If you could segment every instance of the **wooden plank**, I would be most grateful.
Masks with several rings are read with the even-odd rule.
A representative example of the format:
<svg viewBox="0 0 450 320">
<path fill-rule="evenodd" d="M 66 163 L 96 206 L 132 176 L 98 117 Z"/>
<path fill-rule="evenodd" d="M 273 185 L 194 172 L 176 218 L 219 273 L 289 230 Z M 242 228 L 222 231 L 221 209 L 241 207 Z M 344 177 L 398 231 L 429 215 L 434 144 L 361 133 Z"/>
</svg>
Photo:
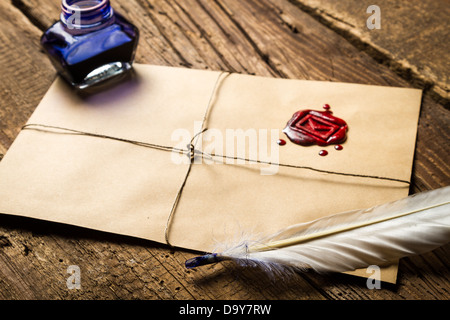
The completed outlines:
<svg viewBox="0 0 450 320">
<path fill-rule="evenodd" d="M 240 268 L 227 263 L 196 270 L 185 270 L 183 263 L 194 254 L 182 250 L 170 251 L 167 247 L 146 241 L 9 216 L 0 216 L 0 298 L 9 299 L 25 298 L 66 299 L 327 299 L 448 299 L 448 263 L 444 248 L 417 258 L 406 259 L 400 266 L 400 285 L 396 288 L 387 287 L 382 290 L 368 290 L 361 279 L 342 275 L 324 276 L 313 274 L 294 274 L 283 281 L 275 280 L 257 270 Z M 133 21 L 141 29 L 141 39 L 137 56 L 137 62 L 145 63 L 231 71 L 277 77 L 339 81 L 410 87 L 408 82 L 354 47 L 334 32 L 328 29 L 287 1 L 280 0 L 250 1 L 225 0 L 219 1 L 123 1 L 115 0 L 114 7 Z M 413 192 L 439 187 L 449 183 L 448 153 L 448 111 L 426 95 L 423 102 L 414 172 Z M 4 78 L 2 91 L 24 96 L 22 100 L 5 105 L 2 97 L 0 125 L 4 136 L 3 150 L 7 149 L 22 125 L 45 92 L 54 76 L 54 72 L 42 55 L 35 56 L 39 50 L 35 41 L 30 56 L 25 55 L 15 68 L 24 70 L 12 79 Z M 5 21 L 21 21 L 14 34 L 23 36 L 23 43 L 10 43 L 11 53 L 0 52 L 0 60 L 8 54 L 12 57 L 20 56 L 25 46 L 37 39 L 40 34 L 59 14 L 59 0 L 48 1 L 43 4 L 36 0 L 13 1 L 31 21 L 26 21 L 20 11 L 3 2 L 0 8 Z M 69 290 L 66 285 L 67 269 L 71 264 L 81 267 L 81 290 Z M 28 72 L 31 64 L 47 77 L 46 83 L 40 77 L 30 78 Z M 1 25 L 0 38 L 8 42 L 11 25 Z M 16 115 L 11 111 L 22 103 L 27 103 L 28 107 Z M 27 83 L 17 90 L 16 82 Z M 432 261 L 432 267 L 427 267 L 424 261 Z"/>
<path fill-rule="evenodd" d="M 368 52 L 380 61 L 389 65 L 391 69 L 405 78 L 425 88 L 429 88 L 435 98 L 439 99 L 444 104 L 449 105 L 450 91 L 449 81 L 450 65 L 447 54 L 450 50 L 450 25 L 448 21 L 450 14 L 450 2 L 446 0 L 406 1 L 396 0 L 365 1 L 355 0 L 336 1 L 330 0 L 293 0 L 304 9 L 332 28 L 352 39 L 354 43 Z M 366 22 L 373 12 L 367 14 L 367 8 L 375 3 L 380 9 L 381 29 L 368 29 Z"/>
</svg>

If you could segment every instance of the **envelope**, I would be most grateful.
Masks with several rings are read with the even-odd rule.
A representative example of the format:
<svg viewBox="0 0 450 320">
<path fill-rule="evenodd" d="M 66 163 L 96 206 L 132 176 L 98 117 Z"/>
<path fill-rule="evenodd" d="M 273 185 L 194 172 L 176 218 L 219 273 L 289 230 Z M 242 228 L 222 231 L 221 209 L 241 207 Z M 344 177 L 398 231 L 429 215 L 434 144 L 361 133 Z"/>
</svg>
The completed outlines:
<svg viewBox="0 0 450 320">
<path fill-rule="evenodd" d="M 150 65 L 135 64 L 133 75 L 116 86 L 88 95 L 77 94 L 60 78 L 56 79 L 0 163 L 0 213 L 45 220 L 146 239 L 188 249 L 209 252 L 218 246 L 246 235 L 255 236 L 270 234 L 290 225 L 309 221 L 340 212 L 369 207 L 408 196 L 422 92 L 416 89 L 329 82 L 271 78 L 239 74 Z M 323 104 L 329 104 L 333 115 L 344 120 L 348 126 L 347 138 L 339 152 L 331 146 L 302 146 L 290 141 L 283 131 L 293 114 L 300 110 L 322 110 Z M 384 269 L 383 279 L 394 283 L 398 267 Z M 323 157 L 318 154 L 322 150 L 327 150 L 329 155 Z M 286 140 L 286 145 L 278 145 L 278 139 Z"/>
</svg>

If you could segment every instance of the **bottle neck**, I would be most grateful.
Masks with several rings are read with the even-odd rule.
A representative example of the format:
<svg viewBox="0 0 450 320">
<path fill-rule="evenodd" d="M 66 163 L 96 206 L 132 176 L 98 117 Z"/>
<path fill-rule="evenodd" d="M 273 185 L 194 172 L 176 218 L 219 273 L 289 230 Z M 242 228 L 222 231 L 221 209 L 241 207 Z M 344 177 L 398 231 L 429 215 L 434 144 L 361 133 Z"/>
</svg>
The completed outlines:
<svg viewBox="0 0 450 320">
<path fill-rule="evenodd" d="M 94 31 L 102 28 L 109 24 L 112 20 L 114 13 L 109 0 L 62 0 L 62 4 L 61 21 L 69 32 L 75 34 L 82 34 Z"/>
</svg>

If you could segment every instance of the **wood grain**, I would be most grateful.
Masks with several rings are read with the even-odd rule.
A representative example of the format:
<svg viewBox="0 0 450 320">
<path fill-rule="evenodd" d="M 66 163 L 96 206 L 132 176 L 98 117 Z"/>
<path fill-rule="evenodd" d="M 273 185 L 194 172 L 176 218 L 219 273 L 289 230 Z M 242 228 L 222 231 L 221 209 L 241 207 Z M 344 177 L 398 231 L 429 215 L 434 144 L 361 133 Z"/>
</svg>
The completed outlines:
<svg viewBox="0 0 450 320">
<path fill-rule="evenodd" d="M 448 0 L 403 1 L 399 0 L 381 0 L 377 2 L 356 0 L 337 1 L 329 0 L 292 0 L 297 4 L 316 18 L 338 32 L 346 35 L 347 40 L 351 38 L 353 43 L 382 63 L 386 64 L 395 72 L 404 78 L 430 91 L 433 97 L 448 107 L 450 102 L 450 91 L 448 75 L 450 71 L 450 64 L 448 60 L 448 53 L 450 49 L 449 37 L 450 33 L 448 18 L 450 14 L 450 8 Z M 367 8 L 375 3 L 380 10 L 380 29 L 368 30 L 366 22 L 372 13 L 367 13 Z"/>
<path fill-rule="evenodd" d="M 315 300 L 368 299 L 446 299 L 450 296 L 448 246 L 422 256 L 401 260 L 399 282 L 396 286 L 384 285 L 382 290 L 368 290 L 364 279 L 343 275 L 294 274 L 286 279 L 274 279 L 256 269 L 245 269 L 226 263 L 195 270 L 186 270 L 183 262 L 195 254 L 184 250 L 173 251 L 164 246 L 152 242 L 12 216 L 0 215 L 0 299 L 209 299 Z M 349 82 L 379 85 L 410 87 L 410 83 L 354 46 L 344 38 L 286 0 L 222 0 L 218 1 L 200 0 L 117 0 L 112 2 L 115 8 L 136 24 L 142 32 L 136 62 L 152 64 L 227 71 L 274 77 Z M 0 3 L 0 17 L 3 22 L 0 26 L 0 64 L 3 71 L 0 75 L 0 153 L 5 153 L 55 77 L 55 73 L 39 46 L 39 36 L 59 15 L 59 1 L 15 0 Z M 450 184 L 449 111 L 434 101 L 427 92 L 424 96 L 419 126 L 411 192 L 433 189 Z M 67 268 L 77 264 L 81 270 L 81 290 L 68 290 L 66 283 L 68 277 Z"/>
</svg>

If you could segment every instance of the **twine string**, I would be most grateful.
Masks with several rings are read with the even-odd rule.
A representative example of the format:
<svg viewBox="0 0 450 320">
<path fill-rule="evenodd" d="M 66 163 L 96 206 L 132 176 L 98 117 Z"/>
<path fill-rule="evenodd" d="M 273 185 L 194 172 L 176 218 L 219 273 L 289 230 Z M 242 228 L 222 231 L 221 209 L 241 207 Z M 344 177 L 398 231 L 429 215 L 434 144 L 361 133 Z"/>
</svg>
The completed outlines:
<svg viewBox="0 0 450 320">
<path fill-rule="evenodd" d="M 189 153 L 189 165 L 183 181 L 178 191 L 170 212 L 167 219 L 164 233 L 165 237 L 166 244 L 173 247 L 169 240 L 169 231 L 173 216 L 178 206 L 179 201 L 182 193 L 186 184 L 192 168 L 195 158 L 196 151 L 195 146 L 197 142 L 197 138 L 201 136 L 207 129 L 206 124 L 208 116 L 219 88 L 222 83 L 230 74 L 229 72 L 220 72 L 216 80 L 212 91 L 202 120 L 202 124 L 201 131 L 194 135 L 189 144 L 187 145 Z"/>
<path fill-rule="evenodd" d="M 22 130 L 31 130 L 54 133 L 63 134 L 79 135 L 95 137 L 119 141 L 132 144 L 143 147 L 151 148 L 164 151 L 175 152 L 186 155 L 193 161 L 196 155 L 206 157 L 210 160 L 214 160 L 214 158 L 220 158 L 223 160 L 240 160 L 244 162 L 270 165 L 296 169 L 301 169 L 313 171 L 320 173 L 335 175 L 374 179 L 410 184 L 410 181 L 394 178 L 381 176 L 360 174 L 342 172 L 326 170 L 307 166 L 296 165 L 246 158 L 244 157 L 230 156 L 213 153 L 207 153 L 195 148 L 193 140 L 208 130 L 207 127 L 195 135 L 191 142 L 187 145 L 187 149 L 184 149 L 168 146 L 126 139 L 100 134 L 91 133 L 87 132 L 70 129 L 54 126 L 39 124 L 28 124 L 22 127 Z M 225 163 L 222 160 L 221 163 Z"/>
</svg>

